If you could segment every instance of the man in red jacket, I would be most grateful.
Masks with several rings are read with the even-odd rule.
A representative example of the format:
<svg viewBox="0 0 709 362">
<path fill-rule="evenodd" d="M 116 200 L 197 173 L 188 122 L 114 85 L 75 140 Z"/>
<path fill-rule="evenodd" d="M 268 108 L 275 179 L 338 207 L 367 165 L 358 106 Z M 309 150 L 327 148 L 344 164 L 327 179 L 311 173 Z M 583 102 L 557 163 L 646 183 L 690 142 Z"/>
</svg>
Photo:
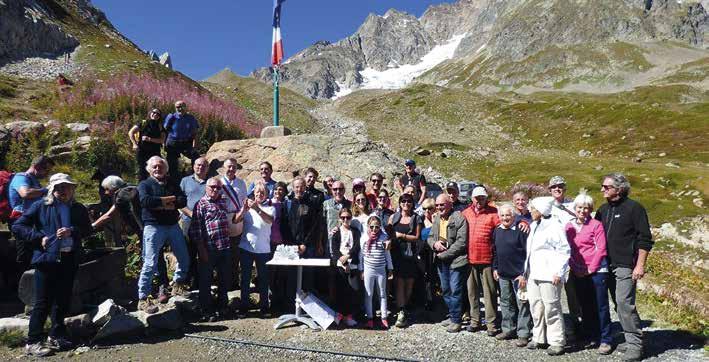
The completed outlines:
<svg viewBox="0 0 709 362">
<path fill-rule="evenodd" d="M 467 280 L 468 297 L 471 306 L 470 311 L 471 322 L 466 330 L 473 332 L 483 329 L 480 318 L 479 292 L 483 292 L 485 308 L 485 318 L 488 336 L 495 336 L 499 331 L 496 325 L 497 301 L 497 285 L 493 277 L 492 263 L 493 259 L 492 248 L 493 244 L 492 235 L 496 226 L 501 223 L 496 208 L 488 205 L 488 195 L 484 186 L 476 186 L 472 192 L 472 204 L 462 212 L 468 224 L 468 260 L 471 265 L 470 274 Z"/>
</svg>

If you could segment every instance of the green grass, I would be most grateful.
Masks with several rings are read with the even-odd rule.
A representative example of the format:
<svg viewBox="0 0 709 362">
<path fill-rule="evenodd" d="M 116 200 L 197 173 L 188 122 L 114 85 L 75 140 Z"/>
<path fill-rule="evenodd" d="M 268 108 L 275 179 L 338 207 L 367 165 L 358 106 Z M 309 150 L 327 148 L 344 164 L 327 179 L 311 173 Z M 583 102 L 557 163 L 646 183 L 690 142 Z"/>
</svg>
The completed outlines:
<svg viewBox="0 0 709 362">
<path fill-rule="evenodd" d="M 22 346 L 25 342 L 25 333 L 21 331 L 14 330 L 12 331 L 8 331 L 0 333 L 0 346 L 4 346 L 10 348 L 16 348 Z"/>
<path fill-rule="evenodd" d="M 205 87 L 223 98 L 231 101 L 247 110 L 251 118 L 264 125 L 272 125 L 273 109 L 273 85 L 248 77 L 241 77 L 226 69 L 200 83 Z M 311 116 L 308 111 L 316 106 L 316 101 L 295 92 L 281 85 L 279 99 L 280 123 L 289 128 L 295 133 L 309 133 L 315 131 L 315 121 Z"/>
</svg>

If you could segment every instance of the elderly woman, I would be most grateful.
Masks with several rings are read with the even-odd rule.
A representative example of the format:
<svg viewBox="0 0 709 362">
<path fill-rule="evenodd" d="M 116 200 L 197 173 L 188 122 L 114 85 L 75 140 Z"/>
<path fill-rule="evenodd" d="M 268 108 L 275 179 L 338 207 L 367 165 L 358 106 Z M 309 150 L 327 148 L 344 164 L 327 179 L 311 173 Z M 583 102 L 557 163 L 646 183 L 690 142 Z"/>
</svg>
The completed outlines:
<svg viewBox="0 0 709 362">
<path fill-rule="evenodd" d="M 422 223 L 420 217 L 413 212 L 414 197 L 410 194 L 403 194 L 399 199 L 399 205 L 400 211 L 391 216 L 388 225 L 392 239 L 392 258 L 394 265 L 394 272 L 396 287 L 396 298 L 399 311 L 395 326 L 402 329 L 410 324 L 407 316 L 411 297 L 415 281 L 419 275 L 419 271 L 417 261 L 418 252 L 423 243 L 420 238 L 422 227 Z"/>
<path fill-rule="evenodd" d="M 269 205 L 268 190 L 265 183 L 258 181 L 253 189 L 254 199 L 248 199 L 241 210 L 236 216 L 236 222 L 244 220 L 244 229 L 239 246 L 241 250 L 240 256 L 241 272 L 241 306 L 239 314 L 240 318 L 244 318 L 249 307 L 249 288 L 253 264 L 255 263 L 258 276 L 259 308 L 262 317 L 269 317 L 268 304 L 268 271 L 265 263 L 270 259 L 271 247 L 271 234 L 274 211 L 274 207 Z"/>
<path fill-rule="evenodd" d="M 582 329 L 585 333 L 584 337 L 588 340 L 588 347 L 599 345 L 597 352 L 603 355 L 609 354 L 612 350 L 611 320 L 610 319 L 608 297 L 608 269 L 605 231 L 601 222 L 591 218 L 591 212 L 594 208 L 594 199 L 586 193 L 581 193 L 574 200 L 574 208 L 577 218 L 566 225 L 566 233 L 571 249 L 570 268 L 576 278 L 576 295 L 581 304 L 582 318 Z"/>
<path fill-rule="evenodd" d="M 67 338 L 67 331 L 64 322 L 65 315 L 69 311 L 74 280 L 80 259 L 82 245 L 81 240 L 92 233 L 94 229 L 90 226 L 87 208 L 74 200 L 76 184 L 68 174 L 58 173 L 50 177 L 47 195 L 42 202 L 35 203 L 13 224 L 12 231 L 21 239 L 31 244 L 33 248 L 32 263 L 35 269 L 34 278 L 34 293 L 33 308 L 31 313 L 26 351 L 27 356 L 45 356 L 51 354 L 53 350 L 65 350 L 71 348 L 72 344 Z M 44 346 L 44 325 L 51 309 L 52 324 L 47 341 L 49 348 Z"/>
<path fill-rule="evenodd" d="M 563 226 L 551 218 L 553 201 L 552 197 L 537 197 L 531 201 L 532 221 L 526 247 L 526 263 L 525 274 L 527 282 L 527 294 L 533 319 L 533 341 L 526 346 L 530 349 L 535 349 L 544 344 L 549 344 L 548 354 L 554 356 L 563 354 L 565 342 L 564 323 L 561 302 L 561 293 L 564 283 L 567 278 L 570 249 Z"/>
</svg>

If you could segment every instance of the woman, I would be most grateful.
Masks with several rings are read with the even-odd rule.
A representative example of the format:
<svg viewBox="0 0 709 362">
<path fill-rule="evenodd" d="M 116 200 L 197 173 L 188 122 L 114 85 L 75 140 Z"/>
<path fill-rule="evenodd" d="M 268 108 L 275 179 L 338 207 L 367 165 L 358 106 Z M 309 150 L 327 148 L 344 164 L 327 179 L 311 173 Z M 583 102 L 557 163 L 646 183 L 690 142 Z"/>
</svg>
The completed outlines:
<svg viewBox="0 0 709 362">
<path fill-rule="evenodd" d="M 421 234 L 421 239 L 423 243 L 423 247 L 421 249 L 421 254 L 420 265 L 424 274 L 425 288 L 425 310 L 431 310 L 433 306 L 433 300 L 434 286 L 439 284 L 438 279 L 438 273 L 434 264 L 435 258 L 435 254 L 426 242 L 431 231 L 431 228 L 433 224 L 433 217 L 436 211 L 435 202 L 434 198 L 426 198 L 421 205 L 423 211 L 423 215 L 422 219 L 423 223 Z"/>
<path fill-rule="evenodd" d="M 128 133 L 129 139 L 131 141 L 133 149 L 137 152 L 136 158 L 138 165 L 138 174 L 139 180 L 143 180 L 147 178 L 148 174 L 145 168 L 147 160 L 154 156 L 160 156 L 162 144 L 164 143 L 166 133 L 163 126 L 161 112 L 156 107 L 149 112 L 147 121 L 144 119 L 132 126 Z"/>
<path fill-rule="evenodd" d="M 363 192 L 359 192 L 354 195 L 352 207 L 353 218 L 352 223 L 354 227 L 359 229 L 360 233 L 364 233 L 364 226 L 366 223 L 371 212 L 366 194 Z"/>
<path fill-rule="evenodd" d="M 418 271 L 417 258 L 422 243 L 420 238 L 421 234 L 422 226 L 419 216 L 414 213 L 414 199 L 412 195 L 407 193 L 402 195 L 399 200 L 399 207 L 400 211 L 392 215 L 389 221 L 389 234 L 393 236 L 392 241 L 392 255 L 394 266 L 394 272 L 396 287 L 396 298 L 399 312 L 395 326 L 401 328 L 408 326 L 407 314 L 415 280 L 419 273 Z"/>
<path fill-rule="evenodd" d="M 288 192 L 288 186 L 283 182 L 277 182 L 274 191 L 274 196 L 270 199 L 270 204 L 274 209 L 273 221 L 271 229 L 271 250 L 270 258 L 271 260 L 278 245 L 284 244 L 283 234 L 281 231 L 281 222 L 282 218 L 284 201 Z M 271 309 L 277 312 L 281 312 L 291 303 L 285 300 L 285 292 L 288 267 L 278 266 L 271 266 L 269 269 L 269 286 L 271 293 Z"/>
<path fill-rule="evenodd" d="M 377 201 L 377 207 L 371 212 L 376 215 L 377 215 L 384 224 L 388 224 L 389 217 L 395 212 L 389 208 L 391 203 L 390 198 L 389 192 L 385 189 L 381 189 L 378 194 Z"/>
<path fill-rule="evenodd" d="M 33 308 L 31 313 L 26 351 L 27 356 L 47 356 L 54 350 L 66 350 L 72 347 L 72 343 L 68 340 L 64 318 L 70 307 L 73 285 L 81 254 L 82 240 L 93 232 L 87 209 L 74 199 L 76 184 L 67 174 L 57 173 L 50 177 L 47 195 L 42 202 L 35 203 L 12 225 L 12 232 L 19 238 L 31 244 L 33 248 L 32 263 L 35 269 L 34 278 L 34 293 Z M 44 324 L 51 309 L 52 324 L 47 341 L 49 348 L 44 346 Z"/>
<path fill-rule="evenodd" d="M 387 303 L 387 279 L 391 279 L 392 259 L 388 247 L 389 240 L 387 235 L 383 232 L 381 220 L 376 215 L 372 215 L 368 218 L 367 225 L 367 232 L 362 234 L 360 241 L 360 265 L 362 269 L 361 277 L 364 283 L 365 291 L 365 312 L 367 320 L 366 327 L 370 329 L 374 327 L 372 300 L 374 293 L 374 287 L 378 288 L 378 294 L 380 298 L 380 302 L 381 324 L 384 329 L 388 329 L 389 325 L 387 319 L 388 312 Z"/>
<path fill-rule="evenodd" d="M 570 267 L 576 279 L 576 294 L 581 305 L 582 315 L 582 330 L 586 332 L 585 337 L 589 340 L 588 347 L 599 345 L 597 352 L 603 355 L 609 354 L 612 350 L 611 344 L 612 340 L 608 298 L 608 270 L 605 232 L 601 222 L 592 218 L 590 214 L 594 207 L 593 199 L 585 193 L 581 193 L 574 200 L 574 207 L 577 218 L 566 225 L 566 233 L 571 249 Z"/>
<path fill-rule="evenodd" d="M 551 218 L 553 197 L 536 197 L 531 203 L 532 223 L 526 246 L 527 257 L 525 272 L 527 283 L 527 294 L 533 319 L 533 341 L 526 346 L 530 349 L 535 349 L 545 344 L 549 343 L 548 354 L 554 356 L 563 354 L 565 342 L 564 325 L 561 302 L 561 292 L 568 273 L 568 262 L 570 255 L 570 249 L 563 226 Z"/>
<path fill-rule="evenodd" d="M 358 305 L 357 291 L 359 288 L 357 274 L 359 258 L 361 233 L 359 229 L 351 227 L 351 223 L 353 216 L 351 210 L 344 208 L 339 211 L 340 225 L 332 237 L 332 249 L 331 258 L 332 264 L 336 269 L 336 307 L 338 311 L 336 321 L 338 322 L 344 319 L 345 326 L 354 327 L 358 323 L 353 319 L 353 314 L 356 310 Z"/>
<path fill-rule="evenodd" d="M 268 271 L 265 263 L 270 259 L 271 247 L 271 230 L 273 221 L 274 207 L 269 205 L 268 192 L 265 183 L 258 181 L 254 188 L 254 199 L 247 199 L 245 205 L 236 216 L 236 222 L 244 221 L 244 231 L 239 245 L 240 249 L 241 279 L 241 306 L 238 316 L 244 318 L 249 307 L 249 288 L 253 264 L 256 263 L 259 298 L 259 305 L 261 317 L 269 318 L 268 305 Z"/>
</svg>

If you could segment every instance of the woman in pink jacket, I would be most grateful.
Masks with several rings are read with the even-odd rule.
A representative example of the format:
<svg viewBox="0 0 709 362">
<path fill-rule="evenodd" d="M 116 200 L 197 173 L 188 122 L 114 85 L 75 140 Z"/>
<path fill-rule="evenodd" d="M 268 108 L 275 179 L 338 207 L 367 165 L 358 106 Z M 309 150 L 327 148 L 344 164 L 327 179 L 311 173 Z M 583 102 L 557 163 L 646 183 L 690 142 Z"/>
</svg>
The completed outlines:
<svg viewBox="0 0 709 362">
<path fill-rule="evenodd" d="M 566 233 L 571 249 L 570 265 L 571 271 L 576 279 L 576 294 L 581 304 L 583 329 L 587 341 L 586 348 L 594 348 L 598 346 L 597 353 L 602 354 L 609 354 L 612 350 L 611 344 L 612 340 L 608 298 L 608 270 L 605 232 L 602 223 L 592 218 L 590 214 L 594 207 L 593 199 L 583 191 L 574 200 L 574 208 L 577 218 L 566 225 Z"/>
</svg>

